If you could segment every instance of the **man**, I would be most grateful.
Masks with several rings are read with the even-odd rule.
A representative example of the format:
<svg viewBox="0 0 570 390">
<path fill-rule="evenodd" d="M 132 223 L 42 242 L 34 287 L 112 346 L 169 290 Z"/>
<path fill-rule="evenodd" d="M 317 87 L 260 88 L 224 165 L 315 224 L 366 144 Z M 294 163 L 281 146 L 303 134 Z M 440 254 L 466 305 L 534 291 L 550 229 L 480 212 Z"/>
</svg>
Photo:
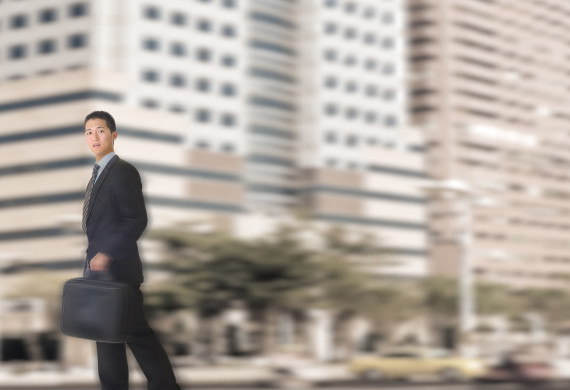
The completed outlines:
<svg viewBox="0 0 570 390">
<path fill-rule="evenodd" d="M 138 250 L 137 241 L 147 226 L 147 217 L 140 176 L 136 168 L 118 157 L 114 152 L 114 142 L 118 136 L 114 119 L 108 112 L 96 111 L 88 114 L 84 121 L 86 143 L 95 156 L 96 162 L 86 192 L 82 225 L 88 239 L 88 244 L 84 276 L 88 278 L 95 272 L 106 272 L 115 280 L 128 284 L 132 287 L 136 301 L 127 343 L 147 379 L 149 390 L 169 390 L 180 389 L 177 383 L 167 355 L 148 323 L 143 312 L 143 297 L 139 287 L 143 280 L 142 266 Z M 103 390 L 128 390 L 128 369 L 125 343 L 105 343 L 97 342 L 98 372 Z"/>
</svg>

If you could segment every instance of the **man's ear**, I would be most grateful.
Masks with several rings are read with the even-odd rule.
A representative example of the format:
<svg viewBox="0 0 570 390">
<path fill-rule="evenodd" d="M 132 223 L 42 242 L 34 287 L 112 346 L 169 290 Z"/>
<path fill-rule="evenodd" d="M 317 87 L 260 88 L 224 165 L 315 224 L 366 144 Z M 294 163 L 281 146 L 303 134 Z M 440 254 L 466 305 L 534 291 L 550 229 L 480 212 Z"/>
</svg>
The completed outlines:
<svg viewBox="0 0 570 390">
<path fill-rule="evenodd" d="M 117 139 L 118 135 L 117 131 L 114 131 L 112 134 L 113 142 L 113 146 L 116 139 Z"/>
</svg>

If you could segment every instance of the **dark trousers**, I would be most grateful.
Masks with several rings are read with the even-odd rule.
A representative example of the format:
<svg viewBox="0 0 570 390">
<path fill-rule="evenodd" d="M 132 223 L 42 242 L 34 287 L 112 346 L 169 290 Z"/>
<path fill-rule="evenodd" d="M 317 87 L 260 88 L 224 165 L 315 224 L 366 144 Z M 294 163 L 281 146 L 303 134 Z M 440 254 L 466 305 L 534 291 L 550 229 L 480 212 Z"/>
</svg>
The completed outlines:
<svg viewBox="0 0 570 390">
<path fill-rule="evenodd" d="M 173 372 L 168 356 L 147 321 L 143 309 L 143 295 L 138 287 L 134 287 L 136 302 L 133 309 L 129 339 L 126 343 L 132 352 L 148 381 L 148 390 L 180 390 Z M 98 370 L 102 390 L 128 390 L 129 376 L 125 343 L 105 343 L 97 342 Z"/>
</svg>

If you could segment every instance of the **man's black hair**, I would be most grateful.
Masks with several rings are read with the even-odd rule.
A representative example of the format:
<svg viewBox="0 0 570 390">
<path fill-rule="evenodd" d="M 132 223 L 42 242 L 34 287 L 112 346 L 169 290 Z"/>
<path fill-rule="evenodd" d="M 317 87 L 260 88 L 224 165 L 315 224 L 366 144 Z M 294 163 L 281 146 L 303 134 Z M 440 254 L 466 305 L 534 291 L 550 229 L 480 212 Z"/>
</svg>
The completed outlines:
<svg viewBox="0 0 570 390">
<path fill-rule="evenodd" d="M 92 119 L 101 119 L 105 120 L 107 127 L 110 129 L 111 133 L 115 132 L 116 130 L 116 126 L 115 121 L 112 115 L 105 111 L 94 111 L 89 114 L 85 117 L 84 124 L 88 121 Z"/>
</svg>

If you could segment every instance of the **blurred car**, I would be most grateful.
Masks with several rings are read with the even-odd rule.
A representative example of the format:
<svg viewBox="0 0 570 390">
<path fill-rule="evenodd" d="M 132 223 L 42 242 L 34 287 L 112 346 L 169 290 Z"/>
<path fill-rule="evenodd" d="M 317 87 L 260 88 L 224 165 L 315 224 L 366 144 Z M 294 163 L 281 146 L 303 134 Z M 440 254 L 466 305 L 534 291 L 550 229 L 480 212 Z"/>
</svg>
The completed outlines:
<svg viewBox="0 0 570 390">
<path fill-rule="evenodd" d="M 406 349 L 402 350 L 393 350 L 378 356 L 371 356 L 356 358 L 350 362 L 349 367 L 352 372 L 361 378 L 367 380 L 398 379 L 406 379 L 418 376 L 434 376 L 444 381 L 459 381 L 473 379 L 483 376 L 486 371 L 486 366 L 483 360 L 453 356 L 446 350 L 424 349 Z"/>
<path fill-rule="evenodd" d="M 528 360 L 522 360 L 518 361 L 513 359 L 508 358 L 499 364 L 489 368 L 486 374 L 478 379 L 488 382 L 519 382 L 533 384 L 543 383 L 557 378 L 555 367 L 550 363 L 546 361 Z"/>
</svg>

